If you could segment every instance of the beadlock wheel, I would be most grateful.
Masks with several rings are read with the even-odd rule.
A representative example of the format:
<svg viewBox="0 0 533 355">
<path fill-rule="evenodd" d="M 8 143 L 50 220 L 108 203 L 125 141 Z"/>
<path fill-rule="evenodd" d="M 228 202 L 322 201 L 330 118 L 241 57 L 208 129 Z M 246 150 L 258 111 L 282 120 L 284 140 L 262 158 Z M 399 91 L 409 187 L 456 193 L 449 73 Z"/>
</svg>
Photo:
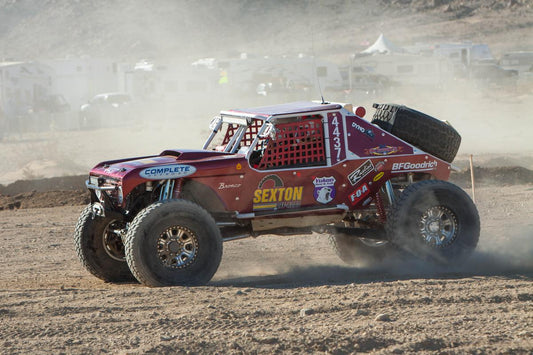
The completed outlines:
<svg viewBox="0 0 533 355">
<path fill-rule="evenodd" d="M 124 245 L 122 242 L 121 233 L 124 227 L 123 223 L 109 217 L 104 217 L 94 214 L 92 204 L 88 204 L 80 215 L 74 233 L 74 240 L 77 254 L 83 266 L 93 275 L 107 282 L 127 282 L 135 280 L 126 262 Z"/>
<path fill-rule="evenodd" d="M 120 232 L 123 228 L 118 221 L 113 220 L 106 226 L 102 235 L 102 240 L 104 249 L 109 256 L 113 259 L 118 261 L 125 262 L 125 251 Z"/>
<path fill-rule="evenodd" d="M 445 247 L 453 242 L 457 235 L 457 219 L 454 213 L 449 209 L 443 206 L 436 206 L 425 211 L 421 218 L 420 225 L 420 233 L 425 242 L 436 247 Z"/>
<path fill-rule="evenodd" d="M 192 202 L 179 199 L 157 202 L 147 207 L 139 213 L 130 224 L 125 239 L 126 260 L 133 274 L 140 283 L 150 286 L 202 285 L 208 282 L 216 271 L 220 263 L 222 255 L 222 240 L 219 229 L 211 215 L 204 209 Z"/>
<path fill-rule="evenodd" d="M 394 244 L 415 256 L 441 264 L 448 264 L 462 261 L 472 253 L 478 243 L 480 231 L 479 215 L 475 205 L 467 194 L 460 188 L 446 181 L 434 180 L 425 180 L 408 186 L 391 207 L 386 224 L 387 238 Z"/>
<path fill-rule="evenodd" d="M 194 232 L 187 228 L 180 226 L 173 226 L 164 231 L 159 237 L 157 244 L 158 254 L 161 261 L 165 266 L 178 269 L 186 267 L 194 262 L 196 258 L 198 249 L 198 238 Z"/>
</svg>

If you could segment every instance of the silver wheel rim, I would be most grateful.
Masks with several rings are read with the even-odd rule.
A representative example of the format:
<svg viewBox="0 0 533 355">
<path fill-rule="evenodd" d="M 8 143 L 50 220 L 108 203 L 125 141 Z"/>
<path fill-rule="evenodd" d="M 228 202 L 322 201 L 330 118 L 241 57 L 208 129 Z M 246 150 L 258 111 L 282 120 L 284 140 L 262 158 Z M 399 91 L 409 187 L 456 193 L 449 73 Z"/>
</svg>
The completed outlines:
<svg viewBox="0 0 533 355">
<path fill-rule="evenodd" d="M 180 226 L 173 226 L 161 233 L 157 242 L 157 249 L 158 255 L 162 263 L 167 267 L 177 269 L 188 267 L 190 265 L 195 261 L 198 250 L 198 239 L 195 233 L 187 228 Z"/>
<path fill-rule="evenodd" d="M 113 220 L 106 226 L 103 233 L 102 238 L 104 249 L 109 256 L 113 259 L 119 261 L 125 261 L 125 253 L 124 246 L 122 240 L 120 231 L 122 230 L 118 224 L 119 221 Z"/>
<path fill-rule="evenodd" d="M 422 237 L 427 244 L 437 247 L 444 247 L 450 245 L 455 240 L 457 233 L 457 219 L 454 213 L 449 209 L 443 206 L 434 206 L 424 212 L 420 220 L 420 232 Z"/>
</svg>

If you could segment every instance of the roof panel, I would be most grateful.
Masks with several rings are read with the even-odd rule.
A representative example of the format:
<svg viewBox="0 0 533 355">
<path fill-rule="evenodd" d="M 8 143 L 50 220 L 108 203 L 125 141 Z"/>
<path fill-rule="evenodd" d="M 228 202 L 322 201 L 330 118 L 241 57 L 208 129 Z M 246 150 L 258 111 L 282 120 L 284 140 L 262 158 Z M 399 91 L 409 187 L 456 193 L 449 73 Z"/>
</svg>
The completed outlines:
<svg viewBox="0 0 533 355">
<path fill-rule="evenodd" d="M 300 102 L 295 102 L 270 106 L 242 109 L 235 109 L 221 112 L 222 114 L 237 115 L 237 116 L 244 115 L 262 116 L 266 117 L 271 116 L 292 114 L 309 113 L 307 112 L 334 110 L 343 107 L 336 103 L 321 103 L 305 101 L 298 101 Z"/>
</svg>

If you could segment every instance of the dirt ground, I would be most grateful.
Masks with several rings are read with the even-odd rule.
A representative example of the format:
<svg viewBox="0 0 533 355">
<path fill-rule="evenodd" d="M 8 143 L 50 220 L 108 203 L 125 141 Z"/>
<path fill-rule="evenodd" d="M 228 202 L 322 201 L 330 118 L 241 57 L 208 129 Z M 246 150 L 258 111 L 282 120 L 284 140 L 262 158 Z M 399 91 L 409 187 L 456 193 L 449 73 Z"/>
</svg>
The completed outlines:
<svg viewBox="0 0 533 355">
<path fill-rule="evenodd" d="M 358 352 L 373 353 L 489 353 L 530 354 L 533 350 L 533 222 L 533 183 L 516 185 L 481 184 L 476 191 L 477 205 L 481 215 L 482 231 L 478 248 L 466 264 L 446 269 L 439 269 L 413 261 L 391 260 L 382 265 L 346 266 L 336 257 L 324 235 L 284 237 L 268 236 L 225 243 L 222 264 L 211 283 L 203 287 L 148 288 L 137 284 L 111 284 L 102 282 L 83 269 L 75 253 L 72 236 L 77 217 L 83 206 L 75 205 L 50 208 L 8 209 L 0 211 L 0 320 L 0 353 L 168 353 L 318 353 L 341 354 Z"/>
</svg>

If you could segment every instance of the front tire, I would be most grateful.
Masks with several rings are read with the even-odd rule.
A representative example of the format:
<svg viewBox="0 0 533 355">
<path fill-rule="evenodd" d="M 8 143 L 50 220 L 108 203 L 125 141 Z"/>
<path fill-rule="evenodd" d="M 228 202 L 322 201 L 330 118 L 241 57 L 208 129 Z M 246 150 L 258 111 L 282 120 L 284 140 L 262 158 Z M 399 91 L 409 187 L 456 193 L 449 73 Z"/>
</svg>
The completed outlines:
<svg viewBox="0 0 533 355">
<path fill-rule="evenodd" d="M 410 185 L 404 190 L 392 207 L 386 225 L 386 229 L 389 240 L 400 247 L 424 259 L 443 264 L 462 261 L 472 253 L 478 243 L 480 231 L 480 225 L 478 211 L 470 198 L 462 189 L 448 182 L 436 180 L 427 180 Z"/>
<path fill-rule="evenodd" d="M 200 285 L 207 283 L 215 273 L 220 263 L 222 255 L 222 240 L 219 229 L 210 214 L 199 206 L 191 202 L 183 200 L 168 200 L 150 205 L 139 213 L 133 221 L 127 233 L 125 246 L 127 263 L 136 279 L 143 284 L 149 286 Z"/>
<path fill-rule="evenodd" d="M 123 222 L 118 221 L 112 218 L 93 215 L 91 203 L 81 213 L 75 228 L 74 240 L 77 254 L 83 266 L 93 275 L 107 282 L 127 282 L 135 280 L 127 265 L 125 257 L 124 248 L 121 238 L 117 231 L 124 228 Z"/>
</svg>

